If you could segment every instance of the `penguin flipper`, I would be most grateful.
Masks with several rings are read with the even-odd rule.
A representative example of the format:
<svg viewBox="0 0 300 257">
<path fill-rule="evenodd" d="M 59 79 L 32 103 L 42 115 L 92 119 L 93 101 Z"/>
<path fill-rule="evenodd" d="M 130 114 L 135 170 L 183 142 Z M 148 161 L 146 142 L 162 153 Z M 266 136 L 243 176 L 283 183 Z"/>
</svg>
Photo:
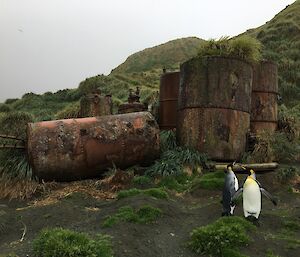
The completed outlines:
<svg viewBox="0 0 300 257">
<path fill-rule="evenodd" d="M 236 199 L 237 201 L 237 198 L 241 195 L 243 191 L 243 187 L 240 187 L 233 195 L 231 201 L 232 204 L 230 205 L 236 205 L 233 203 Z"/>
<path fill-rule="evenodd" d="M 268 191 L 261 187 L 260 186 L 260 190 L 264 196 L 265 195 L 269 200 L 271 200 L 274 205 L 276 206 L 277 205 L 277 201 Z"/>
</svg>

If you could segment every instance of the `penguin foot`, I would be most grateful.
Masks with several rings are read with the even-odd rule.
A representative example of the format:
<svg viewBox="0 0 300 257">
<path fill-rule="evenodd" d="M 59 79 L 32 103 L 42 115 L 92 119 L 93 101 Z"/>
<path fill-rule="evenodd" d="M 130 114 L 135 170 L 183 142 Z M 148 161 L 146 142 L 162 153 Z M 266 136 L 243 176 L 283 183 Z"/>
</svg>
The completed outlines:
<svg viewBox="0 0 300 257">
<path fill-rule="evenodd" d="M 247 219 L 245 220 L 247 220 L 255 225 L 255 226 L 260 227 L 259 219 L 253 216 L 249 216 L 245 218 Z"/>
</svg>

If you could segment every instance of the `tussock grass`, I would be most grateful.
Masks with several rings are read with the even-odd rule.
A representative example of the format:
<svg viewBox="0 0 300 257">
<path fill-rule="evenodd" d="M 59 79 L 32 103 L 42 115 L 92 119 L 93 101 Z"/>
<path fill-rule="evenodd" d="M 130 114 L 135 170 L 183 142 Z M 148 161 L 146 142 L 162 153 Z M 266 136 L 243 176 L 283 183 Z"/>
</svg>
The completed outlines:
<svg viewBox="0 0 300 257">
<path fill-rule="evenodd" d="M 33 242 L 33 249 L 35 256 L 44 257 L 79 257 L 77 256 L 86 257 L 112 257 L 113 255 L 112 246 L 109 237 L 104 235 L 98 234 L 95 239 L 91 239 L 87 234 L 83 233 L 79 233 L 71 230 L 60 228 L 55 228 L 53 229 L 46 229 L 42 231 Z"/>
<path fill-rule="evenodd" d="M 195 252 L 199 254 L 203 254 L 213 256 L 243 256 L 238 254 L 237 250 L 242 246 L 246 246 L 251 240 L 247 232 L 255 229 L 254 225 L 243 218 L 239 217 L 223 217 L 209 225 L 197 228 L 193 230 L 191 234 L 191 238 L 189 242 L 189 247 Z"/>
<path fill-rule="evenodd" d="M 230 39 L 229 37 L 222 37 L 218 40 L 211 39 L 207 41 L 202 44 L 198 53 L 198 57 L 213 56 L 230 57 L 239 58 L 249 62 L 259 62 L 261 59 L 261 52 L 262 44 L 258 40 L 253 37 L 248 36 L 244 35 L 234 38 Z"/>
<path fill-rule="evenodd" d="M 218 172 L 212 172 L 201 175 L 203 176 L 196 177 L 192 182 L 189 191 L 193 192 L 194 191 L 200 188 L 212 190 L 222 190 L 222 189 L 224 185 L 224 172 L 220 171 L 216 171 Z"/>
<path fill-rule="evenodd" d="M 13 177 L 3 174 L 5 175 L 0 176 L 0 199 L 10 199 L 8 200 L 16 199 L 21 200 L 30 199 L 34 197 L 35 196 L 40 195 L 46 192 L 47 190 L 44 184 L 41 184 L 33 180 L 23 178 L 23 177 Z"/>
<path fill-rule="evenodd" d="M 119 212 L 114 215 L 107 217 L 103 223 L 103 227 L 110 227 L 123 221 L 128 222 L 143 224 L 147 224 L 154 221 L 162 215 L 162 211 L 158 208 L 153 207 L 149 205 L 145 205 L 135 210 L 129 206 L 125 206 L 119 209 L 118 211 Z"/>
</svg>

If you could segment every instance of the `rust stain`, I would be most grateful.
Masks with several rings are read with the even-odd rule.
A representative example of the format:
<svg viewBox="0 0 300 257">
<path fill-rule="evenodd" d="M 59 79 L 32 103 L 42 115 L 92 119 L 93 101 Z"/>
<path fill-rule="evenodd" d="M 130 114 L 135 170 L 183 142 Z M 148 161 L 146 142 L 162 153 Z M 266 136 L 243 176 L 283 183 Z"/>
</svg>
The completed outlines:
<svg viewBox="0 0 300 257">
<path fill-rule="evenodd" d="M 113 163 L 122 168 L 139 163 L 149 162 L 157 158 L 159 154 L 159 141 L 157 140 L 159 132 L 158 126 L 151 114 L 147 112 L 134 113 L 108 116 L 47 122 L 41 122 L 28 125 L 28 151 L 29 159 L 37 176 L 46 180 L 72 180 L 100 176 L 108 167 L 112 167 Z"/>
<path fill-rule="evenodd" d="M 177 132 L 177 138 L 180 145 L 188 146 L 207 153 L 212 159 L 219 160 L 232 160 L 239 159 L 245 150 L 246 142 L 246 135 L 250 128 L 250 120 L 252 81 L 252 68 L 249 64 L 237 59 L 218 57 L 210 57 L 208 58 L 195 58 L 188 61 L 181 65 L 181 78 L 178 101 Z"/>
<path fill-rule="evenodd" d="M 264 61 L 254 66 L 253 79 L 252 101 L 251 112 L 251 132 L 257 133 L 263 130 L 267 130 L 273 132 L 277 129 L 278 111 L 277 103 L 278 85 L 277 64 L 270 62 Z"/>
<path fill-rule="evenodd" d="M 177 108 L 178 95 L 180 79 L 180 72 L 171 72 L 169 73 L 165 73 L 161 76 L 160 83 L 160 92 L 159 119 L 159 124 L 160 128 L 164 130 L 172 129 L 176 128 Z"/>
</svg>

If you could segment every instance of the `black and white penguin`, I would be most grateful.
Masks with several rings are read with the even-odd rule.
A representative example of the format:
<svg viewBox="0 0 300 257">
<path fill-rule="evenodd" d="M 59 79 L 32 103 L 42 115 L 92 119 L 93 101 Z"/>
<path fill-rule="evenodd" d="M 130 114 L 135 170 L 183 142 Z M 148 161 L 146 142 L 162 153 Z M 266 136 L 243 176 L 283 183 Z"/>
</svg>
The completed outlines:
<svg viewBox="0 0 300 257">
<path fill-rule="evenodd" d="M 223 208 L 222 216 L 228 216 L 233 215 L 234 210 L 235 206 L 236 205 L 232 204 L 232 198 L 235 193 L 238 189 L 239 187 L 238 180 L 236 176 L 233 171 L 233 167 L 234 163 L 228 165 L 226 170 L 225 173 L 226 173 L 225 177 L 225 181 L 223 191 L 223 196 L 222 200 Z"/>
<path fill-rule="evenodd" d="M 257 220 L 259 216 L 261 211 L 262 201 L 262 194 L 264 194 L 267 198 L 271 200 L 274 205 L 277 205 L 277 202 L 273 196 L 262 187 L 260 183 L 256 180 L 256 176 L 254 170 L 252 169 L 246 169 L 249 173 L 249 175 L 245 181 L 242 188 L 241 188 L 235 193 L 233 197 L 233 202 L 242 192 L 243 194 L 243 209 L 245 218 L 251 219 L 253 216 Z"/>
</svg>

